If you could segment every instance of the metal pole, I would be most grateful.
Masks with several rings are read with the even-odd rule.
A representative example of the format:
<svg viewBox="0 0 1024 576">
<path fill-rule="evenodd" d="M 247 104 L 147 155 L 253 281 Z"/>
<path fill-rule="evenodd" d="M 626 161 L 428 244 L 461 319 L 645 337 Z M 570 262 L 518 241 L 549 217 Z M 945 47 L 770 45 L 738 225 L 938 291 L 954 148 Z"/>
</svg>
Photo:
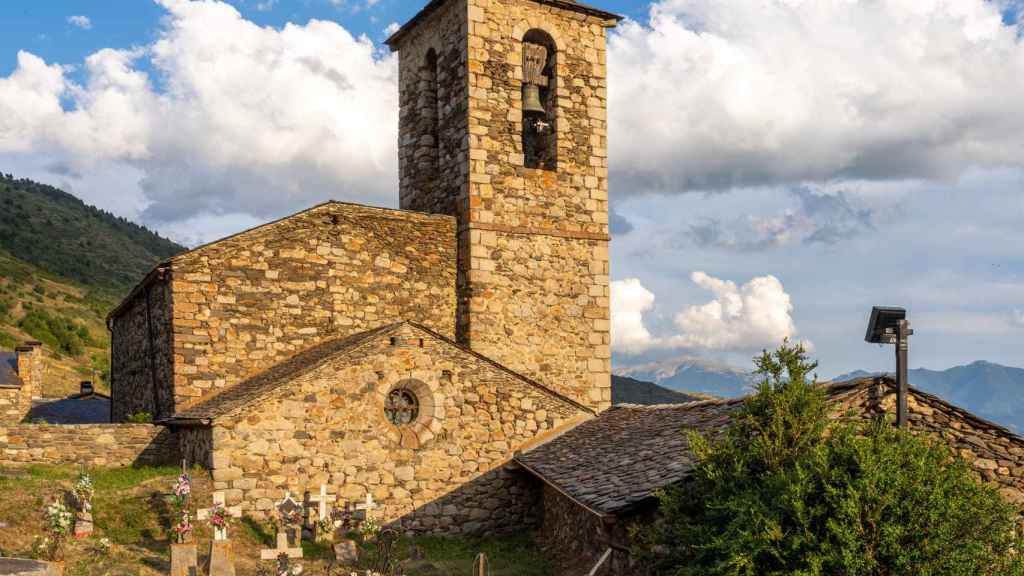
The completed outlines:
<svg viewBox="0 0 1024 576">
<path fill-rule="evenodd" d="M 900 320 L 897 331 L 896 356 L 897 368 L 896 372 L 897 388 L 897 428 L 906 428 L 908 419 L 907 408 L 908 382 L 908 366 L 909 336 L 914 333 L 910 330 L 910 323 L 906 320 Z"/>
</svg>

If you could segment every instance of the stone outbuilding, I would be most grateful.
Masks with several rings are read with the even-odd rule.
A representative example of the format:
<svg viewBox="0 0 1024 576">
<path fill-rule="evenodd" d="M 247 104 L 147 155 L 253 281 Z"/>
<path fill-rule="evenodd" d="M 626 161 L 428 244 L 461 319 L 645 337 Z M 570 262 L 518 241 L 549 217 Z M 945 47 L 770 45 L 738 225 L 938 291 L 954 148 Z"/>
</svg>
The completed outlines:
<svg viewBox="0 0 1024 576">
<path fill-rule="evenodd" d="M 516 455 L 515 462 L 541 483 L 542 504 L 541 537 L 554 557 L 562 560 L 564 576 L 591 574 L 625 576 L 631 573 L 628 526 L 648 520 L 657 512 L 659 490 L 686 480 L 695 465 L 685 432 L 690 430 L 712 437 L 729 423 L 732 413 L 742 405 L 743 398 L 654 406 L 621 405 Z M 908 402 L 910 431 L 941 439 L 974 468 L 979 480 L 993 484 L 1008 501 L 1024 504 L 1024 438 L 1006 428 L 976 416 L 937 397 L 911 387 Z M 888 378 L 867 378 L 825 385 L 835 418 L 871 419 L 895 415 L 896 383 Z M 590 571 L 600 563 L 597 573 Z"/>
</svg>

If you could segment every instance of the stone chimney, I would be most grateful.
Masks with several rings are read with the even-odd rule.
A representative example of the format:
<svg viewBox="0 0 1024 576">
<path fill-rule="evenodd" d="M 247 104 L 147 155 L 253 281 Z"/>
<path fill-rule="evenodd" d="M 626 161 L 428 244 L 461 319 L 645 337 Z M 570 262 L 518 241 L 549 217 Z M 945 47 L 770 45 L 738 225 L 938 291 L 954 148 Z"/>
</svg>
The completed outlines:
<svg viewBox="0 0 1024 576">
<path fill-rule="evenodd" d="M 82 381 L 80 384 L 80 396 L 88 396 L 94 394 L 95 391 L 93 383 L 90 381 Z"/>
<path fill-rule="evenodd" d="M 42 391 L 42 380 L 44 373 L 42 343 L 35 341 L 30 341 L 16 348 L 17 358 L 17 368 L 18 376 L 22 380 L 25 394 L 32 398 L 40 396 Z"/>
</svg>

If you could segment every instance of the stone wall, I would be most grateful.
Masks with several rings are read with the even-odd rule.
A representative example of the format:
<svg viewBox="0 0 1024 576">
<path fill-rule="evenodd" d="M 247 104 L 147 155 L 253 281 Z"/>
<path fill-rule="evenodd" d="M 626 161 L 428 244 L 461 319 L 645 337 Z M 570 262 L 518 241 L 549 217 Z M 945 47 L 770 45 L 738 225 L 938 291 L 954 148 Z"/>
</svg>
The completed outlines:
<svg viewBox="0 0 1024 576">
<path fill-rule="evenodd" d="M 0 385 L 0 424 L 15 424 L 21 422 L 31 410 L 33 398 L 41 394 L 42 382 L 45 375 L 45 364 L 43 358 L 42 344 L 34 341 L 17 347 L 13 361 L 13 368 L 18 377 L 5 385 Z M 10 357 L 2 359 L 7 362 Z"/>
<path fill-rule="evenodd" d="M 329 203 L 285 219 L 200 248 L 172 259 L 161 273 L 152 275 L 112 316 L 112 400 L 117 421 L 142 410 L 163 418 L 221 389 L 227 388 L 320 342 L 403 320 L 413 320 L 451 337 L 455 337 L 456 231 L 454 218 L 336 203 Z"/>
<path fill-rule="evenodd" d="M 21 422 L 28 413 L 31 408 L 31 389 L 26 386 L 0 386 L 0 424 Z"/>
<path fill-rule="evenodd" d="M 557 573 L 563 576 L 574 576 L 587 574 L 609 547 L 609 529 L 599 516 L 587 510 L 545 483 L 543 488 L 541 504 L 543 513 L 538 540 L 542 544 L 546 553 L 556 565 Z M 600 576 L 606 576 L 609 571 L 599 571 Z"/>
<path fill-rule="evenodd" d="M 111 391 L 112 421 L 123 422 L 132 414 L 147 413 L 157 420 L 171 416 L 174 411 L 173 377 L 172 368 L 173 361 L 171 317 L 173 313 L 168 278 L 165 271 L 158 270 L 144 280 L 115 313 L 110 323 L 111 335 Z"/>
<path fill-rule="evenodd" d="M 216 488 L 226 490 L 228 504 L 240 503 L 243 509 L 257 516 L 267 515 L 286 490 L 294 494 L 317 490 L 322 482 L 344 502 L 362 501 L 368 493 L 382 504 L 378 517 L 412 531 L 481 533 L 518 530 L 535 522 L 536 499 L 524 482 L 524 476 L 504 470 L 516 450 L 526 442 L 570 419 L 586 415 L 584 410 L 481 359 L 408 326 L 403 336 L 392 341 L 383 337 L 362 344 L 357 351 L 330 360 L 287 384 L 259 403 L 241 409 L 244 417 L 228 414 L 213 421 L 213 476 Z M 384 400 L 393 388 L 411 383 L 420 400 L 420 417 L 412 427 L 396 428 L 384 418 Z"/>
<path fill-rule="evenodd" d="M 142 424 L 69 425 L 22 425 L 0 426 L 0 465 L 56 464 L 113 467 L 121 467 L 136 464 L 169 464 L 177 462 L 177 442 L 168 429 L 152 425 Z"/>
<path fill-rule="evenodd" d="M 452 218 L 335 203 L 330 203 L 173 259 L 175 390 L 179 409 L 215 391 L 230 386 L 324 340 L 353 334 L 402 320 L 414 320 L 446 335 L 454 335 L 455 299 L 455 224 Z"/>
<path fill-rule="evenodd" d="M 433 13 L 420 27 L 413 29 L 402 42 L 399 66 L 400 126 L 399 147 L 400 203 L 401 209 L 457 216 L 465 214 L 468 186 L 466 171 L 468 164 L 468 143 L 465 137 L 468 124 L 467 97 L 467 13 L 466 0 L 450 0 Z"/>
<path fill-rule="evenodd" d="M 576 10 L 520 0 L 459 0 L 446 3 L 395 42 L 401 58 L 402 130 L 399 155 L 404 159 L 401 182 L 402 208 L 454 214 L 460 223 L 459 341 L 599 410 L 610 406 L 610 355 L 608 263 L 606 27 L 614 23 Z M 556 70 L 549 91 L 556 96 L 551 119 L 557 135 L 557 162 L 554 169 L 527 169 L 522 136 L 523 37 L 535 28 L 544 31 L 557 45 Z M 459 168 L 440 172 L 447 181 L 439 186 L 425 186 L 418 170 L 432 154 L 429 117 L 433 104 L 423 84 L 422 64 L 429 50 L 439 45 L 459 51 L 462 58 L 443 59 L 442 73 L 465 82 L 465 94 L 457 87 L 438 98 L 460 114 L 453 126 L 461 132 L 464 106 L 465 131 Z"/>
<path fill-rule="evenodd" d="M 995 485 L 1006 499 L 1017 504 L 1024 504 L 1024 441 L 1021 437 L 949 404 L 934 396 L 913 390 L 908 399 L 908 413 L 910 430 L 940 439 L 974 468 L 980 480 Z M 837 414 L 852 413 L 864 418 L 875 418 L 885 414 L 892 418 L 896 411 L 896 392 L 891 386 L 880 383 L 854 396 L 837 407 Z"/>
</svg>

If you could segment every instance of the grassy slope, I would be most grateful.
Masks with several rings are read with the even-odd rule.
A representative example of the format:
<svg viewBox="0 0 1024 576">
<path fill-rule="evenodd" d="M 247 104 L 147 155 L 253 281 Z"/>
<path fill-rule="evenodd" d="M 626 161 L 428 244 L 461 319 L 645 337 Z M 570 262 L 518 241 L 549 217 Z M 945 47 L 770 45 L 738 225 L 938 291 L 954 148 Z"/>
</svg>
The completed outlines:
<svg viewBox="0 0 1024 576">
<path fill-rule="evenodd" d="M 177 473 L 174 468 L 138 468 L 134 469 L 100 469 L 90 471 L 95 485 L 94 511 L 96 530 L 92 538 L 71 542 L 67 554 L 67 575 L 72 576 L 113 576 L 126 575 L 153 576 L 167 573 L 169 569 L 169 544 L 164 527 L 170 522 L 166 496 Z M 546 576 L 551 573 L 526 535 L 516 538 L 475 540 L 433 537 L 406 539 L 399 543 L 398 558 L 408 558 L 408 552 L 414 545 L 424 551 L 424 560 L 408 564 L 407 576 L 470 574 L 474 557 L 480 551 L 487 553 L 492 565 L 491 576 Z M 28 557 L 34 537 L 41 535 L 40 511 L 44 504 L 72 487 L 78 472 L 70 467 L 35 466 L 25 469 L 0 471 L 0 521 L 9 524 L 9 529 L 0 530 L 0 549 L 8 556 Z M 257 574 L 259 550 L 272 544 L 271 528 L 246 519 L 231 530 L 239 575 Z M 324 574 L 331 551 L 328 546 L 305 543 L 304 566 L 308 575 Z M 195 502 L 209 502 L 212 483 L 206 473 L 196 472 L 194 480 Z M 200 525 L 198 536 L 201 565 L 209 550 L 210 531 Z M 114 545 L 110 552 L 100 552 L 98 545 L 100 538 L 108 538 Z M 372 561 L 373 550 L 366 548 L 367 559 Z"/>
<path fill-rule="evenodd" d="M 32 339 L 49 340 L 44 348 L 47 362 L 47 372 L 43 390 L 43 396 L 63 396 L 76 391 L 78 382 L 83 379 L 94 379 L 102 390 L 105 385 L 104 374 L 109 368 L 109 334 L 104 324 L 105 314 L 118 302 L 118 297 L 112 290 L 87 287 L 51 274 L 15 258 L 5 251 L 0 250 L 0 350 L 10 350 L 19 343 Z M 32 311 L 84 328 L 89 338 L 78 340 L 83 349 L 78 355 L 60 349 L 60 343 L 52 340 L 49 334 L 23 322 Z"/>
<path fill-rule="evenodd" d="M 109 369 L 109 335 L 104 324 L 105 316 L 154 265 L 185 249 L 142 227 L 85 204 L 73 196 L 55 188 L 26 180 L 15 180 L 0 174 L 0 350 L 12 350 L 18 343 L 31 339 L 44 341 L 48 370 L 43 390 L 43 396 L 63 396 L 76 391 L 79 380 L 94 379 L 101 391 L 106 389 L 105 374 Z M 85 338 L 75 338 L 66 332 L 57 338 L 51 330 L 40 328 L 47 322 L 75 330 L 83 327 Z"/>
</svg>

